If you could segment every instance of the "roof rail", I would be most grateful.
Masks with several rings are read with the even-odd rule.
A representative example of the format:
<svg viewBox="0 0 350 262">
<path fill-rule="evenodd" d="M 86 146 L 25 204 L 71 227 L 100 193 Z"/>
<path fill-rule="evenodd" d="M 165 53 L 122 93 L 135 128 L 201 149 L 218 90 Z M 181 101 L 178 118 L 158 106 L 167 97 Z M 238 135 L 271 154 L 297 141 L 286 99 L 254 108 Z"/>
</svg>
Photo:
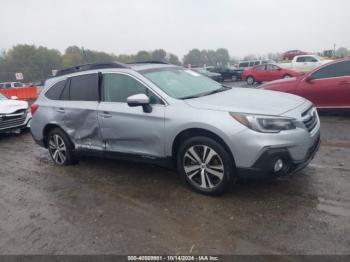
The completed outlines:
<svg viewBox="0 0 350 262">
<path fill-rule="evenodd" d="M 127 63 L 130 64 L 169 64 L 169 63 L 165 61 L 161 61 L 151 60 L 149 61 L 143 61 L 139 62 Z"/>
<path fill-rule="evenodd" d="M 97 69 L 112 68 L 130 68 L 126 65 L 121 63 L 115 62 L 111 62 L 113 63 L 95 63 L 78 65 L 73 67 L 67 68 L 62 69 L 57 72 L 55 76 L 60 76 L 73 73 L 80 72 L 84 71 Z"/>
</svg>

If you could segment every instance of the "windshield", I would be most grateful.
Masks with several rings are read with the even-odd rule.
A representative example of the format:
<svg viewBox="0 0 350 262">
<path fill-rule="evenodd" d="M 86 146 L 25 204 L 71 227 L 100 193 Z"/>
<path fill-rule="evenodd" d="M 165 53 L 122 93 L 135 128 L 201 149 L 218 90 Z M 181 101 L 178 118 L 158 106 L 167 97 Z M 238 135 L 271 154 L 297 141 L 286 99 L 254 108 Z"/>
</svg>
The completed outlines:
<svg viewBox="0 0 350 262">
<path fill-rule="evenodd" d="M 8 100 L 8 98 L 2 94 L 0 92 L 0 100 Z"/>
<path fill-rule="evenodd" d="M 147 78 L 154 83 L 167 94 L 173 98 L 182 99 L 196 97 L 211 93 L 216 90 L 222 90 L 222 85 L 198 73 L 193 71 L 180 68 L 161 68 L 163 69 L 150 70 L 146 70 L 141 73 Z"/>
</svg>

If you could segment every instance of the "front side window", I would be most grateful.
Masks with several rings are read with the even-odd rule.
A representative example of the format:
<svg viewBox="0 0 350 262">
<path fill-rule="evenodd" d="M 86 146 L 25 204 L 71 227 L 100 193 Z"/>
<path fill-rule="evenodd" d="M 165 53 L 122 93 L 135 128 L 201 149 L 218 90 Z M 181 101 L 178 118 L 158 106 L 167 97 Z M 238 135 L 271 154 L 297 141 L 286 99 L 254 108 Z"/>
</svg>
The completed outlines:
<svg viewBox="0 0 350 262">
<path fill-rule="evenodd" d="M 343 61 L 338 63 L 337 63 L 326 66 L 320 69 L 312 74 L 312 79 L 319 79 L 328 78 L 339 77 L 350 76 L 350 61 Z"/>
<path fill-rule="evenodd" d="M 127 75 L 121 74 L 104 74 L 103 79 L 103 93 L 104 101 L 109 102 L 117 102 L 126 103 L 128 97 L 137 94 L 144 94 L 150 98 L 150 104 L 157 104 L 161 103 L 161 100 L 147 88 L 141 83 L 135 79 Z"/>
<path fill-rule="evenodd" d="M 95 74 L 91 74 L 76 76 L 71 78 L 70 81 L 69 94 L 70 100 L 75 101 L 98 101 L 99 99 L 98 84 L 98 75 L 97 73 Z"/>
<path fill-rule="evenodd" d="M 201 96 L 214 91 L 214 92 L 222 89 L 222 86 L 218 83 L 212 80 L 211 79 L 193 71 L 180 68 L 160 68 L 162 69 L 145 70 L 141 72 L 143 75 L 155 84 L 167 94 L 173 98 L 182 99 Z"/>
</svg>

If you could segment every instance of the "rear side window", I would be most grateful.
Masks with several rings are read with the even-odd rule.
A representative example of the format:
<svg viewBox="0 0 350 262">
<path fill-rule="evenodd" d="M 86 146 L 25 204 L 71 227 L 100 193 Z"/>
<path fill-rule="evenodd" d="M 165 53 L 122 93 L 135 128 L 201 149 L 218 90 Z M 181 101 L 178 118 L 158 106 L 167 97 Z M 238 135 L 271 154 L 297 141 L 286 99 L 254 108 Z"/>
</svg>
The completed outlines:
<svg viewBox="0 0 350 262">
<path fill-rule="evenodd" d="M 350 61 L 344 61 L 342 62 L 341 62 L 329 65 L 322 68 L 312 74 L 312 79 L 317 79 L 330 78 L 337 77 L 350 76 Z"/>
<path fill-rule="evenodd" d="M 98 75 L 97 73 L 95 74 L 90 74 L 73 77 L 70 80 L 69 94 L 70 100 L 75 101 L 98 101 L 99 99 L 98 84 Z"/>
<path fill-rule="evenodd" d="M 260 65 L 262 66 L 258 66 L 254 69 L 260 71 L 261 71 L 265 70 L 266 66 L 264 65 Z"/>
<path fill-rule="evenodd" d="M 66 81 L 64 80 L 53 85 L 45 94 L 46 97 L 52 100 L 60 100 L 60 97 L 64 88 L 65 84 Z"/>
</svg>

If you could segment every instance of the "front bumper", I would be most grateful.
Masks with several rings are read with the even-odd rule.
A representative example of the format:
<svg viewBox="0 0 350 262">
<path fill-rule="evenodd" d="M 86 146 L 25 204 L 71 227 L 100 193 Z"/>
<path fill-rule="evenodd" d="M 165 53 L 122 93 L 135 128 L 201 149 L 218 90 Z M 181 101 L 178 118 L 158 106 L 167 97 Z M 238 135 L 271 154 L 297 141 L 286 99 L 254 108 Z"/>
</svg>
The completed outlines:
<svg viewBox="0 0 350 262">
<path fill-rule="evenodd" d="M 309 149 L 304 159 L 296 161 L 291 156 L 288 148 L 267 148 L 261 155 L 257 160 L 252 167 L 248 168 L 238 168 L 239 175 L 272 175 L 281 176 L 298 172 L 307 166 L 312 160 L 316 154 L 319 148 L 321 140 L 319 133 L 314 142 Z M 280 159 L 283 161 L 284 165 L 282 169 L 277 172 L 274 170 L 274 166 L 277 160 Z"/>
<path fill-rule="evenodd" d="M 0 133 L 7 133 L 26 128 L 30 128 L 30 124 L 32 119 L 32 116 L 30 112 L 26 114 L 25 119 L 24 121 L 16 121 L 10 122 L 0 128 Z"/>
</svg>

